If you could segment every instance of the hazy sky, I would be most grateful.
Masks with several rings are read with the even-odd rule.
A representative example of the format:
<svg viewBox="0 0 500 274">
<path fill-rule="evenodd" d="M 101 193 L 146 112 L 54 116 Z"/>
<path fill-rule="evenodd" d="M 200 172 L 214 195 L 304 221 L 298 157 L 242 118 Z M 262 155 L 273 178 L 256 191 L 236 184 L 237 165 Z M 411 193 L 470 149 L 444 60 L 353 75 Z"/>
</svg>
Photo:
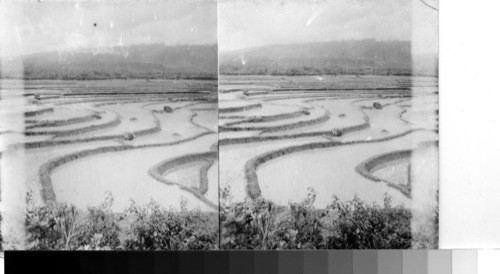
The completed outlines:
<svg viewBox="0 0 500 274">
<path fill-rule="evenodd" d="M 372 38 L 384 40 L 411 40 L 415 52 L 428 53 L 437 53 L 438 41 L 438 13 L 422 4 L 419 0 L 217 0 L 191 0 L 16 0 L 0 0 L 0 56 L 13 56 L 55 50 L 77 50 L 81 48 L 103 48 L 124 45 L 150 43 L 181 44 L 201 44 L 218 43 L 221 51 L 233 50 L 271 44 L 302 43 L 306 42 Z M 436 7 L 438 0 L 423 0 Z"/>
<path fill-rule="evenodd" d="M 221 51 L 233 50 L 271 44 L 301 43 L 350 39 L 359 39 L 372 38 L 382 40 L 422 40 L 417 50 L 423 52 L 437 52 L 437 27 L 438 13 L 422 4 L 419 0 L 272 0 L 256 0 L 252 1 L 244 0 L 222 0 L 219 4 L 219 47 Z M 437 0 L 425 0 L 433 5 L 437 5 Z"/>
<path fill-rule="evenodd" d="M 130 0 L 96 0 L 78 1 L 72 0 L 62 1 L 52 0 L 26 1 L 22 4 L 7 0 L 0 2 L 0 55 L 5 56 L 11 56 L 56 50 L 76 50 L 82 48 L 108 47 L 124 45 L 150 43 L 181 44 L 211 44 L 217 42 L 217 6 L 215 0 L 148 0 L 144 1 Z"/>
</svg>

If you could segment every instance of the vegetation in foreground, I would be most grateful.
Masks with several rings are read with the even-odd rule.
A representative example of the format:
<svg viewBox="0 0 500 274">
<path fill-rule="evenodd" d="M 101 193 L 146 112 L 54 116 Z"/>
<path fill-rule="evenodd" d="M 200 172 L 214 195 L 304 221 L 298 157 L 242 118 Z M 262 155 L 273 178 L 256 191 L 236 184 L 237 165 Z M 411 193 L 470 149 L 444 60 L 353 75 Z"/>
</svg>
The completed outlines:
<svg viewBox="0 0 500 274">
<path fill-rule="evenodd" d="M 101 205 L 81 211 L 71 205 L 63 204 L 53 204 L 35 208 L 29 195 L 25 221 L 27 249 L 32 250 L 196 250 L 229 249 L 388 249 L 437 248 L 438 237 L 438 211 L 436 207 L 434 216 L 429 216 L 433 223 L 415 228 L 412 222 L 412 211 L 400 205 L 393 206 L 389 196 L 385 196 L 383 205 L 369 204 L 356 197 L 349 201 L 343 202 L 333 195 L 332 202 L 324 209 L 313 208 L 316 198 L 316 192 L 311 188 L 306 198 L 301 203 L 291 203 L 287 206 L 281 206 L 261 198 L 231 204 L 230 188 L 224 188 L 221 193 L 220 216 L 220 248 L 219 244 L 219 225 L 217 213 L 207 213 L 196 211 L 187 211 L 185 202 L 181 204 L 181 210 L 166 209 L 154 202 L 141 206 L 132 203 L 124 213 L 112 213 L 113 198 L 110 194 Z"/>
<path fill-rule="evenodd" d="M 260 198 L 254 201 L 231 203 L 229 187 L 221 192 L 221 249 L 407 249 L 424 245 L 437 248 L 437 238 L 431 235 L 437 235 L 437 228 L 420 231 L 412 235 L 412 211 L 400 205 L 394 207 L 389 196 L 385 196 L 383 206 L 375 204 L 370 205 L 356 197 L 344 203 L 334 196 L 331 203 L 324 209 L 318 209 L 313 206 L 317 194 L 310 188 L 307 197 L 300 203 L 292 203 L 287 206 L 280 206 Z M 428 241 L 422 244 L 417 241 Z"/>
<path fill-rule="evenodd" d="M 187 211 L 185 203 L 181 203 L 181 210 L 166 209 L 152 201 L 146 205 L 140 206 L 132 202 L 129 208 L 123 213 L 115 213 L 110 210 L 113 203 L 113 197 L 109 194 L 103 203 L 95 207 L 89 207 L 87 211 L 79 211 L 75 206 L 62 203 L 37 207 L 33 206 L 31 193 L 28 197 L 25 224 L 27 249 L 32 250 L 207 250 L 218 249 L 218 217 L 216 213 L 206 213 L 198 211 Z"/>
</svg>

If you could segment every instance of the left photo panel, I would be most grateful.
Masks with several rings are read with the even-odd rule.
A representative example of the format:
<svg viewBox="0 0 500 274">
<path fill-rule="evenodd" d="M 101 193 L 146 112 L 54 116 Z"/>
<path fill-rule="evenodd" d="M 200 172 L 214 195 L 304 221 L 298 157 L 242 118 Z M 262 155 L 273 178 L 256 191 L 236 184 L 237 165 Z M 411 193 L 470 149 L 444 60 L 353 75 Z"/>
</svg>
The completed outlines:
<svg viewBox="0 0 500 274">
<path fill-rule="evenodd" d="M 164 1 L 1 1 L 0 6 L 0 145 L 1 240 L 3 250 L 218 250 L 219 240 L 218 187 L 217 2 L 208 0 Z"/>
</svg>

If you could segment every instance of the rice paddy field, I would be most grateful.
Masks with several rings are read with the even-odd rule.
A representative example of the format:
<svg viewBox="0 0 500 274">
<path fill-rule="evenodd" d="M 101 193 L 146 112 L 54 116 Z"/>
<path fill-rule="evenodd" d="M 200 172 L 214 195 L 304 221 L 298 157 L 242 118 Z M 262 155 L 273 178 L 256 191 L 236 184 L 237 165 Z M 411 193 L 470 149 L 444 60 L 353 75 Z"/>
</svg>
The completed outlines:
<svg viewBox="0 0 500 274">
<path fill-rule="evenodd" d="M 0 105 L 0 140 L 2 201 L 4 209 L 4 220 L 12 216 L 22 221 L 26 192 L 32 192 L 34 203 L 40 205 L 56 202 L 70 203 L 81 209 L 102 204 L 109 192 L 114 198 L 112 210 L 118 212 L 125 210 L 131 203 L 144 204 L 152 200 L 167 208 L 179 209 L 182 204 L 191 210 L 199 210 L 205 212 L 217 212 L 218 196 L 217 121 L 217 81 L 163 80 L 60 81 L 7 81 L 2 81 Z"/>
<path fill-rule="evenodd" d="M 299 76 L 292 77 L 266 76 L 222 76 L 219 80 L 219 134 L 220 188 L 229 188 L 234 202 L 262 197 L 282 205 L 301 201 L 306 197 L 308 188 L 313 188 L 317 194 L 315 206 L 322 209 L 331 202 L 333 194 L 342 200 L 349 200 L 357 196 L 365 202 L 383 204 L 384 195 L 389 195 L 395 204 L 401 204 L 420 213 L 437 206 L 438 168 L 438 91 L 437 78 L 430 77 L 382 76 Z"/>
<path fill-rule="evenodd" d="M 221 191 L 229 190 L 232 203 L 265 199 L 284 206 L 304 200 L 310 188 L 316 191 L 314 207 L 322 210 L 331 203 L 333 195 L 345 202 L 357 197 L 368 203 L 382 205 L 387 194 L 397 204 L 413 210 L 412 229 L 418 230 L 432 220 L 438 203 L 438 93 L 437 78 L 393 76 L 220 76 L 219 81 L 161 80 L 59 81 L 2 81 L 0 102 L 0 136 L 2 212 L 4 231 L 23 226 L 27 193 L 31 193 L 34 204 L 40 206 L 56 203 L 72 204 L 81 209 L 99 205 L 111 194 L 113 198 L 112 212 L 123 212 L 132 204 L 146 204 L 152 200 L 167 209 L 197 211 L 215 214 L 219 211 Z"/>
</svg>

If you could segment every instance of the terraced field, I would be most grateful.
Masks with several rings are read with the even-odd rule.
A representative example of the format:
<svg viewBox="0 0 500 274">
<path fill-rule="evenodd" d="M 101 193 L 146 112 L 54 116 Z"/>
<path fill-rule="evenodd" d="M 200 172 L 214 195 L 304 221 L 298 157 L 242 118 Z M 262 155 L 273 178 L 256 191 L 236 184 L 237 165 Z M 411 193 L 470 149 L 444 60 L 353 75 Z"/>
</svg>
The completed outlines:
<svg viewBox="0 0 500 274">
<path fill-rule="evenodd" d="M 323 209 L 330 201 L 333 194 L 346 201 L 356 196 L 367 202 L 383 203 L 384 194 L 389 194 L 395 203 L 414 208 L 424 208 L 419 203 L 436 204 L 436 198 L 417 199 L 416 196 L 437 194 L 437 153 L 438 135 L 438 95 L 436 78 L 415 77 L 378 76 L 273 77 L 266 76 L 223 76 L 219 82 L 219 104 L 220 188 L 230 187 L 234 202 L 248 198 L 255 199 L 262 197 L 283 205 L 304 199 L 310 186 L 317 191 L 316 206 Z"/>
<path fill-rule="evenodd" d="M 267 76 L 222 76 L 218 85 L 213 81 L 91 81 L 73 82 L 27 81 L 24 86 L 14 80 L 2 85 L 0 132 L 2 206 L 10 208 L 2 218 L 22 226 L 27 192 L 32 191 L 35 205 L 65 202 L 83 209 L 102 203 L 110 192 L 114 199 L 112 210 L 118 213 L 127 209 L 131 203 L 146 204 L 152 199 L 165 208 L 196 210 L 213 214 L 219 211 L 220 192 L 229 188 L 233 203 L 264 198 L 280 205 L 303 201 L 311 187 L 316 191 L 314 207 L 323 209 L 332 202 L 332 194 L 347 202 L 356 196 L 369 203 L 383 204 L 385 195 L 390 195 L 393 201 L 413 210 L 412 230 L 427 225 L 437 205 L 438 171 L 438 103 L 437 82 L 436 78 L 381 76 L 271 77 Z"/>
<path fill-rule="evenodd" d="M 56 202 L 66 202 L 84 208 L 102 203 L 109 191 L 114 197 L 113 210 L 120 212 L 127 208 L 132 200 L 139 204 L 147 203 L 152 199 L 167 208 L 179 208 L 181 203 L 192 209 L 216 213 L 218 200 L 217 121 L 217 85 L 216 81 L 158 80 L 150 81 L 140 80 L 134 81 L 115 80 L 111 81 L 76 81 L 72 82 L 36 81 L 21 83 L 7 80 L 2 87 L 0 131 L 0 149 L 2 165 L 2 190 L 9 193 L 11 205 L 22 200 L 26 193 L 31 190 L 37 205 Z"/>
</svg>

